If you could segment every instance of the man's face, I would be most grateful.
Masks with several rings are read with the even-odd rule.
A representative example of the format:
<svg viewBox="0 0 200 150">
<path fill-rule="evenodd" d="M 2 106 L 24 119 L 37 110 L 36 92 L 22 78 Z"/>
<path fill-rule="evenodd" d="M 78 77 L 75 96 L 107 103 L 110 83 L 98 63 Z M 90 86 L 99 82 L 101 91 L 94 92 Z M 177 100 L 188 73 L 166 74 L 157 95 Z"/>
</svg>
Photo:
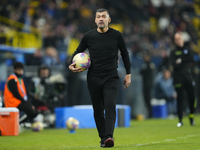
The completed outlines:
<svg viewBox="0 0 200 150">
<path fill-rule="evenodd" d="M 149 62 L 150 60 L 150 56 L 146 55 L 145 57 L 144 55 L 144 60 L 145 62 Z"/>
<path fill-rule="evenodd" d="M 167 81 L 171 76 L 171 74 L 169 70 L 165 70 L 167 71 L 164 71 L 164 77 Z"/>
<path fill-rule="evenodd" d="M 174 37 L 174 41 L 176 45 L 181 46 L 183 45 L 184 41 L 181 34 L 180 33 L 176 33 Z"/>
<path fill-rule="evenodd" d="M 18 74 L 19 75 L 23 75 L 24 72 L 22 68 L 16 68 L 18 69 L 14 69 L 14 72 Z"/>
<path fill-rule="evenodd" d="M 49 77 L 49 70 L 47 69 L 44 69 L 40 70 L 40 77 L 45 77 L 43 78 Z"/>
<path fill-rule="evenodd" d="M 97 12 L 96 14 L 95 23 L 96 23 L 98 28 L 102 29 L 108 26 L 108 25 L 111 20 L 111 19 L 107 13 L 106 11 L 104 12 Z"/>
</svg>

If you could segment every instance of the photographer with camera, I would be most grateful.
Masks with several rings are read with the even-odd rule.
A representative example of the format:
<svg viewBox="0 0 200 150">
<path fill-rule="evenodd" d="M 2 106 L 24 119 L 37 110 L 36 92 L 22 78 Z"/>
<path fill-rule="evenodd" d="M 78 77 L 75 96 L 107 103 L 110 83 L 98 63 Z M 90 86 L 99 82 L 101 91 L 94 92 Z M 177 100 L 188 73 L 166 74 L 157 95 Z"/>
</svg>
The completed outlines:
<svg viewBox="0 0 200 150">
<path fill-rule="evenodd" d="M 46 110 L 49 108 L 46 105 L 46 101 L 45 88 L 47 83 L 48 85 L 50 74 L 50 70 L 48 66 L 46 65 L 41 65 L 38 69 L 38 76 L 34 77 L 32 77 L 28 87 L 27 89 L 29 98 L 30 98 L 32 103 L 35 107 L 37 109 L 42 110 Z"/>
</svg>

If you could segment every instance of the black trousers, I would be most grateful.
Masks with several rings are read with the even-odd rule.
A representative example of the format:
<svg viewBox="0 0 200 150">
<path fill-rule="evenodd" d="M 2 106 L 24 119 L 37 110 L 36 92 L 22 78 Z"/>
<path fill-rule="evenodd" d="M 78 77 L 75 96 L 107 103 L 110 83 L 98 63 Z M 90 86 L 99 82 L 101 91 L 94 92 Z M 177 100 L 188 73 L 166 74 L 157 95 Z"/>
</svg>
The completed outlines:
<svg viewBox="0 0 200 150">
<path fill-rule="evenodd" d="M 115 127 L 116 113 L 116 104 L 119 88 L 119 77 L 117 73 L 101 74 L 102 75 L 98 74 L 89 71 L 87 76 L 88 88 L 89 90 L 94 112 L 94 117 L 96 125 L 99 135 L 100 138 L 104 138 L 105 136 L 109 136 L 113 137 L 114 127 Z"/>
<path fill-rule="evenodd" d="M 24 102 L 23 102 L 20 104 L 19 105 L 17 108 L 20 110 L 18 111 L 22 111 L 26 113 L 28 117 L 28 119 L 31 123 L 33 120 L 39 113 L 37 110 L 32 108 L 32 104 L 30 102 L 26 101 Z"/>
<path fill-rule="evenodd" d="M 195 107 L 196 100 L 195 95 L 195 82 L 191 74 L 187 74 L 180 76 L 181 75 L 174 76 L 174 86 L 177 93 L 177 111 L 179 120 L 181 123 L 183 116 L 183 112 L 184 98 L 184 94 L 185 90 L 187 92 L 189 108 L 190 110 L 190 114 L 194 114 L 195 109 L 196 105 Z"/>
<path fill-rule="evenodd" d="M 152 112 L 151 99 L 151 92 L 152 88 L 149 86 L 143 85 L 143 91 L 144 99 L 147 109 L 148 114 L 148 118 L 152 118 L 152 114 L 153 116 Z"/>
</svg>

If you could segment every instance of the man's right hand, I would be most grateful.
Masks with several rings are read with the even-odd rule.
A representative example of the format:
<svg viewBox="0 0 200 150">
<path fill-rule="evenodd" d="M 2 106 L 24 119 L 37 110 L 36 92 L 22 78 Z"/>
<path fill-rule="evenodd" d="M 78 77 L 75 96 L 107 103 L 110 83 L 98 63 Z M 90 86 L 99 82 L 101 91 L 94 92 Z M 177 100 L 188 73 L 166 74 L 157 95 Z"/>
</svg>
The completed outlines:
<svg viewBox="0 0 200 150">
<path fill-rule="evenodd" d="M 75 67 L 76 63 L 72 63 L 69 67 L 69 68 L 72 72 L 77 73 L 83 72 L 83 69 L 80 67 L 77 68 Z"/>
</svg>

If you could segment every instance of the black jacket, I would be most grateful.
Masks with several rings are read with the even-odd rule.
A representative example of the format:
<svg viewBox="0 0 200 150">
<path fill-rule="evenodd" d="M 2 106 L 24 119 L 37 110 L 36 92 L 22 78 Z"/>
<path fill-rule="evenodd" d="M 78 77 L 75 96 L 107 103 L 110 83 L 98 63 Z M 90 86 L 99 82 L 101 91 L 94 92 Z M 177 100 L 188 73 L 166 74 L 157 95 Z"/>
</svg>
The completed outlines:
<svg viewBox="0 0 200 150">
<path fill-rule="evenodd" d="M 175 76 L 177 74 L 181 75 L 184 75 L 190 73 L 188 74 L 192 73 L 192 69 L 194 66 L 194 53 L 190 48 L 188 43 L 185 43 L 183 47 L 176 46 L 176 48 L 175 49 L 171 51 L 170 56 L 170 62 L 173 68 L 173 72 Z M 177 64 L 176 61 L 177 59 L 181 60 L 181 62 Z"/>
</svg>

